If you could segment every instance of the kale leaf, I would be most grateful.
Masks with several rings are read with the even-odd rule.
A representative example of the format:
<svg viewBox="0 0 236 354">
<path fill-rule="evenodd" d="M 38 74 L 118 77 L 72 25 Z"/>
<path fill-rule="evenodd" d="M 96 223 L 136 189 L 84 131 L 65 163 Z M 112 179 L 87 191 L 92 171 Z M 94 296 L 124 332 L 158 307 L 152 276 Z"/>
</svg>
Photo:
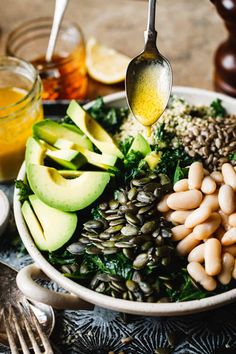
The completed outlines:
<svg viewBox="0 0 236 354">
<path fill-rule="evenodd" d="M 222 101 L 221 99 L 217 99 L 211 102 L 210 106 L 213 110 L 213 117 L 225 117 L 227 112 L 226 113 L 226 109 L 222 106 Z"/>
<path fill-rule="evenodd" d="M 180 146 L 176 148 L 170 147 L 168 149 L 164 149 L 161 156 L 161 160 L 157 167 L 156 172 L 165 174 L 170 178 L 172 182 L 177 181 L 177 178 L 182 178 L 181 175 L 185 175 L 186 171 L 187 170 L 181 170 L 190 164 L 195 160 L 189 156 L 185 151 L 183 146 Z"/>
<path fill-rule="evenodd" d="M 84 261 L 87 267 L 89 272 L 100 273 L 105 273 L 113 275 L 117 275 L 122 277 L 126 279 L 130 279 L 133 273 L 132 263 L 127 257 L 123 256 L 125 255 L 121 252 L 114 255 L 98 256 L 100 255 L 84 255 Z"/>
<path fill-rule="evenodd" d="M 128 109 L 123 107 L 119 108 L 111 107 L 106 106 L 102 98 L 98 98 L 95 102 L 94 104 L 88 111 L 92 117 L 100 123 L 103 127 L 105 129 L 110 133 L 112 134 L 117 133 L 125 117 L 127 117 L 128 111 Z"/>
<path fill-rule="evenodd" d="M 16 188 L 19 189 L 19 199 L 22 203 L 27 200 L 28 200 L 29 195 L 33 194 L 32 190 L 31 189 L 27 183 L 26 183 L 22 180 L 16 180 L 15 183 Z"/>
</svg>

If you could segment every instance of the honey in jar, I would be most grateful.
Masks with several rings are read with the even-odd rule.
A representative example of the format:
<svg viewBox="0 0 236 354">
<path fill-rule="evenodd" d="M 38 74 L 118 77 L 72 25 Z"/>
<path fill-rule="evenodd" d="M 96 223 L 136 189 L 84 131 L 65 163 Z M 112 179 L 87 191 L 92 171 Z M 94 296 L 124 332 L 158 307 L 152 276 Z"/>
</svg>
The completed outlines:
<svg viewBox="0 0 236 354">
<path fill-rule="evenodd" d="M 39 72 L 43 86 L 42 98 L 46 100 L 71 99 L 83 99 L 87 92 L 88 82 L 86 66 L 85 49 L 85 45 L 82 32 L 77 24 L 69 23 L 65 21 L 61 24 L 58 35 L 53 57 L 50 62 L 46 62 L 45 55 L 47 49 L 49 37 L 51 32 L 52 18 L 38 18 L 38 19 L 26 22 L 21 25 L 11 32 L 7 40 L 6 50 L 8 55 L 19 57 L 31 62 Z"/>
</svg>

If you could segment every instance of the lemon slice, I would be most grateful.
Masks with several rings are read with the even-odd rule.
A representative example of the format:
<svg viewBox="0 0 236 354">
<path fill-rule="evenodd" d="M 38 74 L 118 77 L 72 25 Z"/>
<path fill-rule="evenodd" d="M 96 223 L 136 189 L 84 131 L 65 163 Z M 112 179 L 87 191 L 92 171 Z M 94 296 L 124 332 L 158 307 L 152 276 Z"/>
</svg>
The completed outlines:
<svg viewBox="0 0 236 354">
<path fill-rule="evenodd" d="M 89 75 L 94 79 L 100 82 L 107 84 L 114 84 L 122 81 L 125 79 L 126 71 L 128 65 L 130 61 L 130 58 L 124 55 L 119 53 L 113 49 L 104 46 L 99 43 L 94 37 L 88 40 L 86 47 L 87 57 L 87 67 Z"/>
</svg>

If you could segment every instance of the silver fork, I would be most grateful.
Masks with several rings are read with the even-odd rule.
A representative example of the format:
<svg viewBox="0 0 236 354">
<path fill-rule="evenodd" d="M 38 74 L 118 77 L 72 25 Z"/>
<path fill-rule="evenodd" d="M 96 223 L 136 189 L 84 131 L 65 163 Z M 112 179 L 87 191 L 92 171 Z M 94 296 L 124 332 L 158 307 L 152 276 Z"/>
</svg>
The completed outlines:
<svg viewBox="0 0 236 354">
<path fill-rule="evenodd" d="M 10 307 L 8 317 L 4 309 L 2 312 L 3 319 L 5 326 L 6 332 L 10 349 L 11 349 L 12 354 L 19 354 L 19 348 L 23 354 L 30 354 L 30 351 L 25 339 L 25 334 L 27 334 L 32 347 L 33 353 L 38 354 L 53 354 L 53 351 L 49 341 L 46 335 L 43 331 L 38 320 L 33 311 L 29 305 L 29 310 L 32 321 L 29 321 L 24 311 L 22 304 L 19 304 L 17 314 L 12 306 Z M 39 337 L 45 351 L 41 351 L 40 347 L 41 345 L 37 343 L 38 337 Z M 19 340 L 19 346 L 16 342 L 14 332 Z M 37 338 L 35 335 L 36 331 L 38 334 Z"/>
</svg>

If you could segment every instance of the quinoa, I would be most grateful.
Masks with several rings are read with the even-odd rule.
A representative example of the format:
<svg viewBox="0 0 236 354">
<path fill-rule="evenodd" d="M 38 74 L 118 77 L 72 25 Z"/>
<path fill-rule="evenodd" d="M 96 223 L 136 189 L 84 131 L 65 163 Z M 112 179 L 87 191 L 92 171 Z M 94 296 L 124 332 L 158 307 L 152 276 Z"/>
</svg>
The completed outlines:
<svg viewBox="0 0 236 354">
<path fill-rule="evenodd" d="M 147 139 L 150 144 L 154 144 L 158 142 L 155 138 L 155 133 L 161 124 L 165 123 L 165 129 L 170 132 L 174 133 L 180 144 L 184 145 L 186 153 L 190 156 L 200 158 L 203 162 L 205 166 L 211 170 L 219 169 L 223 163 L 230 161 L 235 165 L 236 161 L 231 160 L 232 155 L 236 150 L 236 116 L 231 115 L 227 115 L 223 117 L 219 116 L 215 116 L 214 108 L 211 106 L 202 106 L 190 105 L 184 100 L 172 95 L 166 110 L 161 117 L 152 127 L 152 133 L 151 137 Z M 146 138 L 146 129 L 130 114 L 122 125 L 119 133 L 115 136 L 119 141 L 129 136 L 134 136 L 138 133 L 143 134 Z M 176 143 L 176 137 L 172 142 L 173 147 Z"/>
</svg>

